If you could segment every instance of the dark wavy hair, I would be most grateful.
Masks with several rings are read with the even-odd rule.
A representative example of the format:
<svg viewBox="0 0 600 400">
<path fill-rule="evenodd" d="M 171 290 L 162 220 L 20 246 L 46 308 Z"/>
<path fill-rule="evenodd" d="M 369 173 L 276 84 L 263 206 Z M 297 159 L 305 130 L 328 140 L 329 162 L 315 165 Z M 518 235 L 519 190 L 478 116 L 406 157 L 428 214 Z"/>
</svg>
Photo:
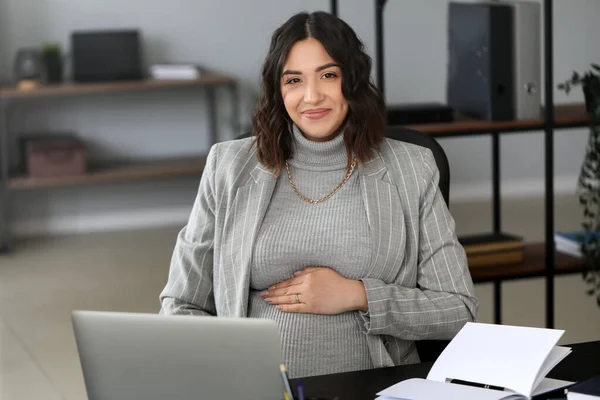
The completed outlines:
<svg viewBox="0 0 600 400">
<path fill-rule="evenodd" d="M 271 39 L 270 47 L 262 68 L 261 77 L 261 90 L 258 108 L 252 120 L 258 159 L 261 163 L 279 173 L 292 154 L 292 137 L 289 126 L 293 123 L 285 108 L 281 92 L 281 76 L 283 67 L 291 47 L 297 42 L 311 37 L 319 41 L 334 61 L 341 65 L 342 77 L 342 92 L 348 104 L 348 114 L 342 125 L 349 166 L 351 162 L 350 155 L 354 153 L 359 163 L 363 163 L 372 157 L 373 152 L 385 135 L 386 109 L 383 97 L 371 80 L 371 59 L 364 50 L 364 45 L 350 26 L 340 19 L 327 12 L 303 13 L 293 16 L 275 31 Z"/>
</svg>

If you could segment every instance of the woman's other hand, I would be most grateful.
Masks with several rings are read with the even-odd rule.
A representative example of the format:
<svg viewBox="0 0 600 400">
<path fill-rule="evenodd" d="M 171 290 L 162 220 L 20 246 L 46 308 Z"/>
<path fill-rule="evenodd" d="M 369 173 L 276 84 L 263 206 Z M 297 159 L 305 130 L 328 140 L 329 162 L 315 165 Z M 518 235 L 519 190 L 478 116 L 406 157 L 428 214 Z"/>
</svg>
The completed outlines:
<svg viewBox="0 0 600 400">
<path fill-rule="evenodd" d="M 261 293 L 266 302 L 277 306 L 280 311 L 287 312 L 322 314 L 338 314 L 355 310 L 368 311 L 368 304 L 364 286 L 361 281 L 348 279 L 329 267 L 308 267 L 303 270 L 295 273 L 293 278 L 279 283 Z"/>
</svg>

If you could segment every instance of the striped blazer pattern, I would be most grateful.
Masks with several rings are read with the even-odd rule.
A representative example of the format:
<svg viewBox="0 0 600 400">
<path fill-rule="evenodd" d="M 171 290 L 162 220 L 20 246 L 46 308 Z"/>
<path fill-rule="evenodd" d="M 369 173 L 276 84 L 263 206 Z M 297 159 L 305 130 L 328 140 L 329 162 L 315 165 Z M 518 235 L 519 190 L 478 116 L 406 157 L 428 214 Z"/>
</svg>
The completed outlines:
<svg viewBox="0 0 600 400">
<path fill-rule="evenodd" d="M 357 167 L 368 219 L 370 239 L 375 251 L 363 279 L 368 301 L 368 312 L 356 312 L 357 323 L 366 335 L 374 367 L 383 367 L 418 361 L 413 340 L 452 338 L 466 322 L 476 320 L 478 305 L 464 250 L 457 240 L 454 221 L 438 188 L 439 173 L 431 151 L 423 147 L 385 138 L 373 159 Z M 211 316 L 247 317 L 250 272 L 254 244 L 278 178 L 257 160 L 252 138 L 217 143 L 211 148 L 188 223 L 178 234 L 171 262 L 167 283 L 160 296 L 162 314 L 187 314 Z"/>
</svg>

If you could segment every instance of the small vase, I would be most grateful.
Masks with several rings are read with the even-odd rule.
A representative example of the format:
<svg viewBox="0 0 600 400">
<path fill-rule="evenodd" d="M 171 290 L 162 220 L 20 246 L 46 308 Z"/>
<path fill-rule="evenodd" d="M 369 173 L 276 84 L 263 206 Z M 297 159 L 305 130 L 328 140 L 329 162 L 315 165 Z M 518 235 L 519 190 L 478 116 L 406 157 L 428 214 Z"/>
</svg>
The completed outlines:
<svg viewBox="0 0 600 400">
<path fill-rule="evenodd" d="M 44 61 L 46 72 L 46 81 L 49 83 L 58 83 L 62 82 L 63 78 L 63 69 L 61 57 L 58 55 L 44 55 Z"/>
</svg>

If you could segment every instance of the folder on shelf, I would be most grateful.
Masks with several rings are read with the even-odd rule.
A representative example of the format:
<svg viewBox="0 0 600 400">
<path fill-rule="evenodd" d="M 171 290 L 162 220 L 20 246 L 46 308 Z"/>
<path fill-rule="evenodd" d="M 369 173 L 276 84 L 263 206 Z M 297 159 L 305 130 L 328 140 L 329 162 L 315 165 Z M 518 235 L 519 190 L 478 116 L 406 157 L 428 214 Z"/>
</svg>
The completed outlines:
<svg viewBox="0 0 600 400">
<path fill-rule="evenodd" d="M 426 379 L 418 378 L 405 380 L 378 393 L 380 400 L 389 399 L 420 400 L 442 398 L 447 400 L 458 399 L 528 399 L 534 396 L 572 385 L 572 382 L 546 378 L 547 374 L 571 352 L 570 348 L 555 345 L 563 334 L 563 330 L 477 323 L 467 323 L 443 351 L 431 369 Z"/>
</svg>

